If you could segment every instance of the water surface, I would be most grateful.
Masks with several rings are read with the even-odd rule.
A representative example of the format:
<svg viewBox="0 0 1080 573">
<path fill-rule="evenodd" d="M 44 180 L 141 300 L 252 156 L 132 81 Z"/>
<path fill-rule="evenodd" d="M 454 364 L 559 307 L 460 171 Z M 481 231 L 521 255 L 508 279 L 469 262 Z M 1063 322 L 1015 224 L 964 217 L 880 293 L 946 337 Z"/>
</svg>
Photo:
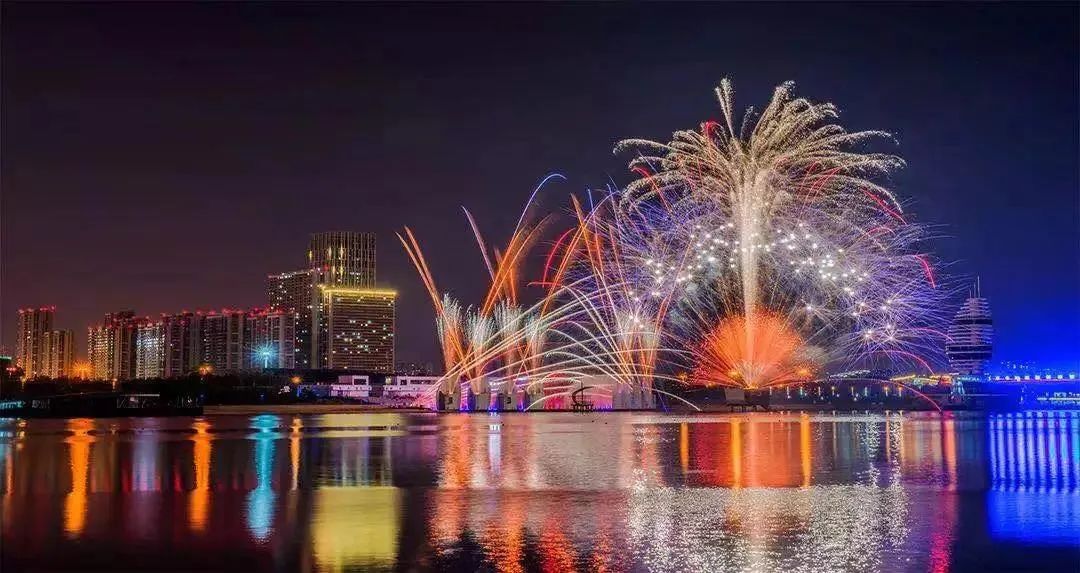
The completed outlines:
<svg viewBox="0 0 1080 573">
<path fill-rule="evenodd" d="M 186 570 L 367 571 L 371 570 L 564 571 L 910 571 L 1080 570 L 1080 414 L 1060 412 L 967 418 L 922 414 L 753 414 L 685 416 L 641 413 L 220 415 L 191 418 L 0 420 L 0 570 Z"/>
</svg>

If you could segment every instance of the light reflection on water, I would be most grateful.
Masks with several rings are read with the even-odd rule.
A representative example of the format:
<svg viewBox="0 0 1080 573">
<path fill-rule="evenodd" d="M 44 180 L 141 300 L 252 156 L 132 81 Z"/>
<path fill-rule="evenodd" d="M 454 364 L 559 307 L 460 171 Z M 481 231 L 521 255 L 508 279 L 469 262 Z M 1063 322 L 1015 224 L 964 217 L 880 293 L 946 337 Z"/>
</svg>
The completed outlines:
<svg viewBox="0 0 1080 573">
<path fill-rule="evenodd" d="M 120 563 L 131 569 L 332 571 L 371 570 L 621 571 L 957 571 L 1001 569 L 1069 569 L 1080 560 L 1080 414 L 1057 412 L 962 418 L 915 415 L 766 414 L 683 416 L 640 414 L 539 414 L 475 415 L 363 414 L 223 416 L 147 419 L 0 421 L 1 569 L 109 569 Z"/>
</svg>

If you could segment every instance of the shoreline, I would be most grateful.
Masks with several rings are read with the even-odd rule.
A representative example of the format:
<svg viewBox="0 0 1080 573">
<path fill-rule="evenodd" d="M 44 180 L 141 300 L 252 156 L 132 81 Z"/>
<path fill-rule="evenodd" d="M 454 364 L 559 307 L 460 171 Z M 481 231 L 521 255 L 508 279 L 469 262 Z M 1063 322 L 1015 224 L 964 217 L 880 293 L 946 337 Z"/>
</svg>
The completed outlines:
<svg viewBox="0 0 1080 573">
<path fill-rule="evenodd" d="M 362 404 L 272 404 L 270 405 L 216 405 L 203 407 L 203 415 L 250 415 L 266 413 L 271 414 L 336 414 L 359 413 L 422 413 L 431 411 L 423 408 L 392 408 L 383 406 Z"/>
</svg>

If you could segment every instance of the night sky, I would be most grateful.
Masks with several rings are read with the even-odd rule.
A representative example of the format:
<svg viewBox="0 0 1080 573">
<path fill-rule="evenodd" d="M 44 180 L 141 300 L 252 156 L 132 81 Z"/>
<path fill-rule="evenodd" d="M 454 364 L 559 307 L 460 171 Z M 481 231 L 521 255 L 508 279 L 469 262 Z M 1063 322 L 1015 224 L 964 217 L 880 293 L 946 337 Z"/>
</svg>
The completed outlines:
<svg viewBox="0 0 1080 573">
<path fill-rule="evenodd" d="M 69 5 L 4 3 L 2 7 L 2 309 L 3 342 L 13 351 L 17 307 L 56 304 L 57 327 L 75 329 L 80 357 L 85 355 L 86 326 L 111 310 L 132 309 L 141 314 L 265 304 L 265 274 L 302 268 L 309 233 L 327 229 L 377 232 L 380 284 L 399 289 L 398 360 L 438 361 L 432 316 L 426 294 L 392 232 L 407 224 L 418 234 L 442 288 L 475 301 L 487 276 L 459 207 L 468 206 L 492 243 L 504 241 L 534 185 L 553 170 L 569 179 L 546 188 L 543 205 L 561 212 L 570 193 L 629 180 L 625 158 L 612 155 L 613 142 L 624 137 L 662 138 L 719 114 L 711 91 L 722 76 L 734 78 L 739 106 L 765 104 L 773 86 L 790 78 L 802 96 L 836 102 L 848 129 L 883 129 L 895 134 L 908 167 L 892 179 L 918 221 L 939 225 L 934 250 L 955 276 L 980 276 L 997 323 L 995 357 L 1074 367 L 1080 359 L 1080 109 L 1078 5 L 686 5 L 418 5 L 150 4 Z"/>
</svg>

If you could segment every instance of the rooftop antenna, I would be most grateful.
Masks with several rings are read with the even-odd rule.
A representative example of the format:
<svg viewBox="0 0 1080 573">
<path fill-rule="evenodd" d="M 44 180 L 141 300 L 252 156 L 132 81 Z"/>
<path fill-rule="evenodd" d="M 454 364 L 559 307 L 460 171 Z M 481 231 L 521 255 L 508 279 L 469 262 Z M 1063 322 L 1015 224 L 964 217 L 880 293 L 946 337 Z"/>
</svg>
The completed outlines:
<svg viewBox="0 0 1080 573">
<path fill-rule="evenodd" d="M 981 298 L 981 291 L 980 278 L 978 275 L 976 278 L 975 293 L 975 297 L 977 298 Z"/>
</svg>

